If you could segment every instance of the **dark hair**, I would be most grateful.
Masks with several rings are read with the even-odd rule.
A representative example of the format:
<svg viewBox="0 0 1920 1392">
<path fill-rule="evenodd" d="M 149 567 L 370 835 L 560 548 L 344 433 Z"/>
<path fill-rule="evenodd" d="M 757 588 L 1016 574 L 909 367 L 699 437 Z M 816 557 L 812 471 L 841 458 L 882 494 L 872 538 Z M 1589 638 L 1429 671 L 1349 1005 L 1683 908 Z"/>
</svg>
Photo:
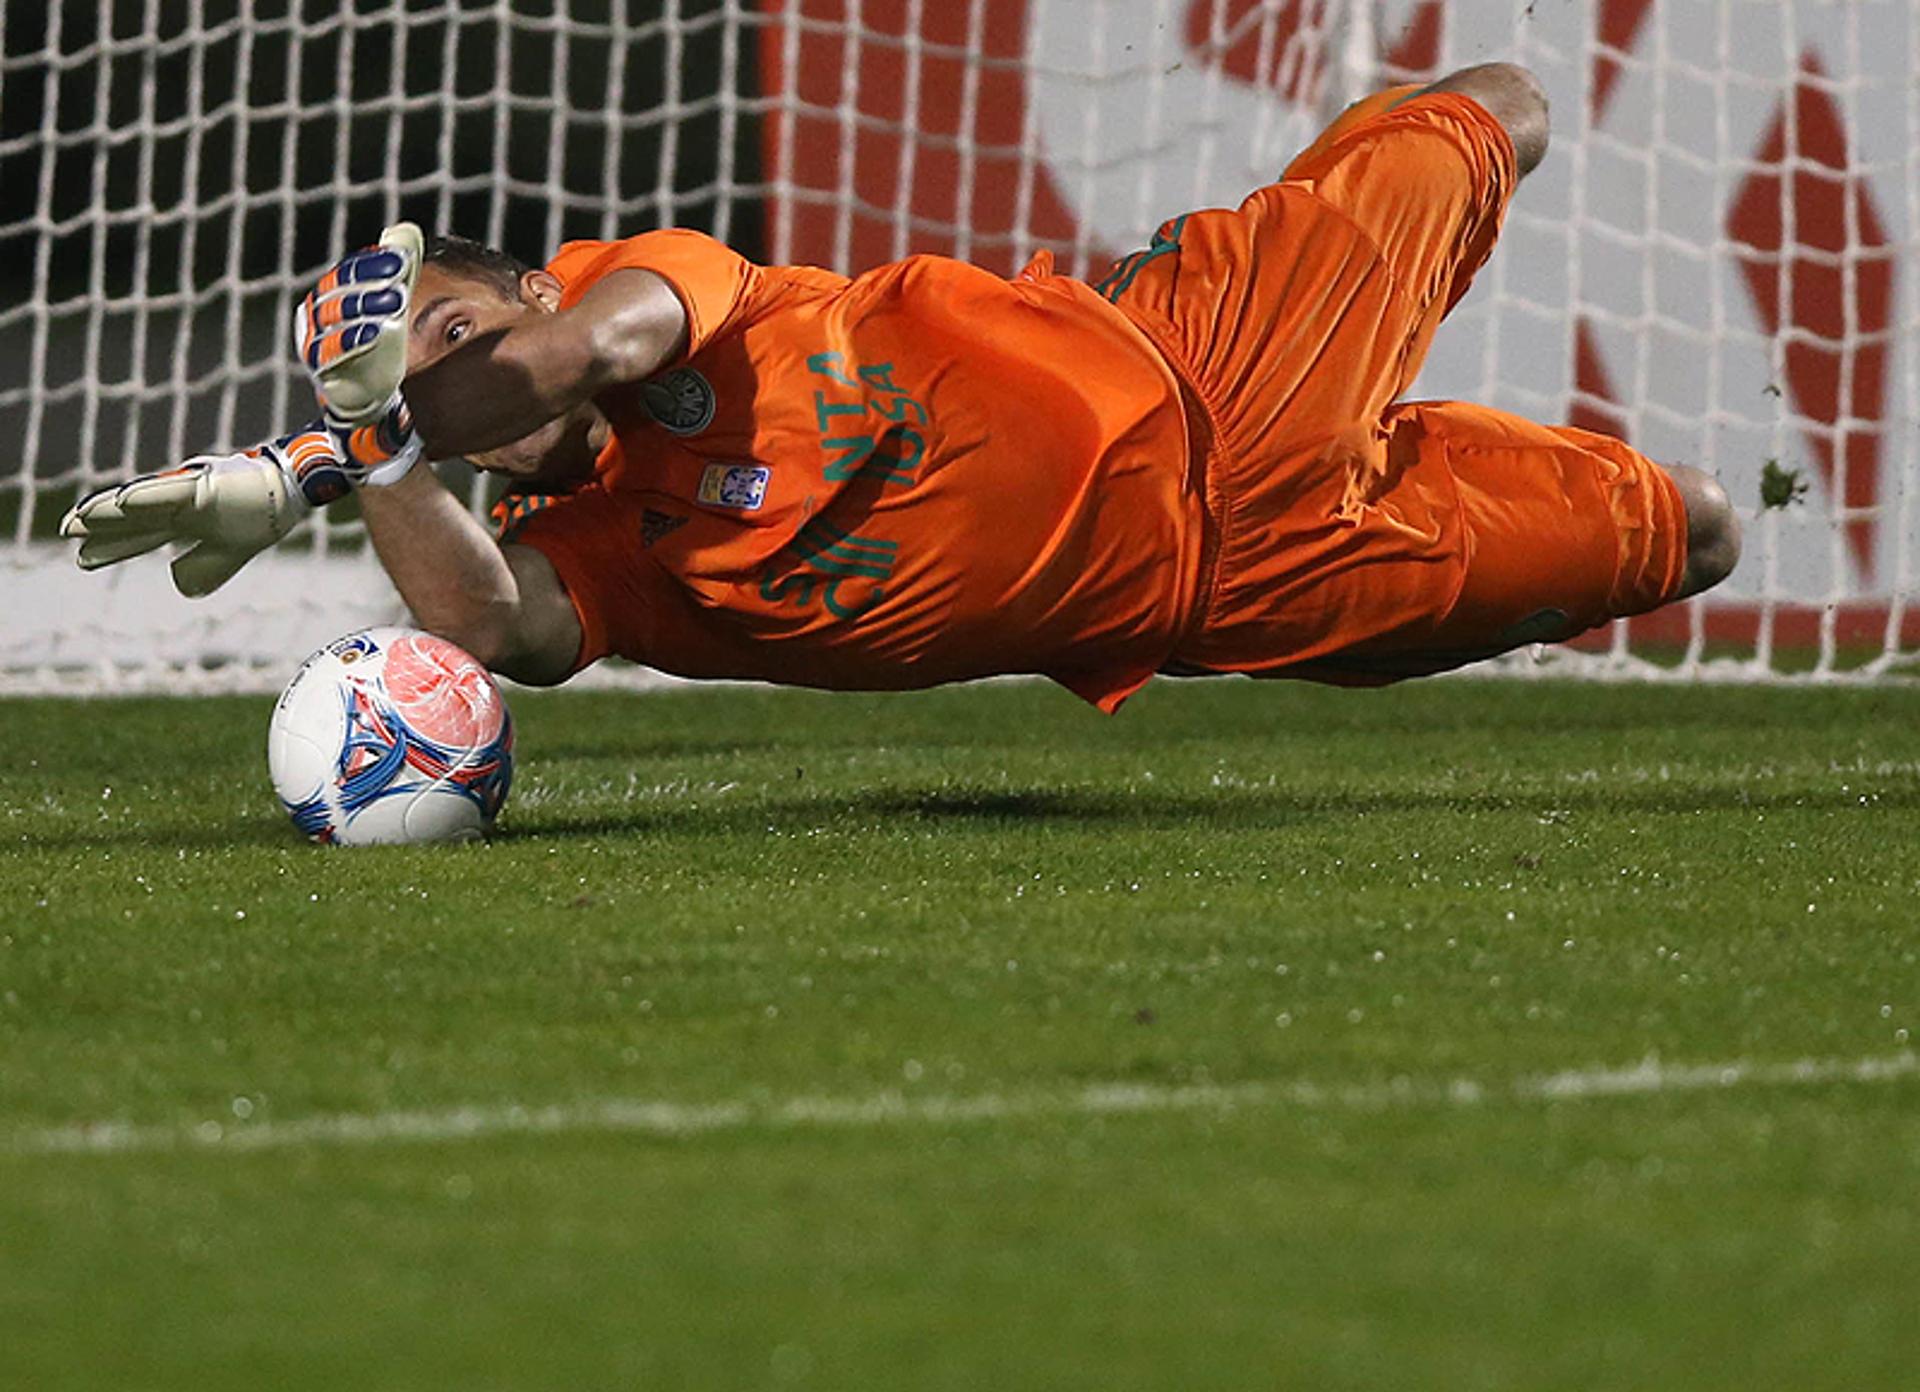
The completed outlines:
<svg viewBox="0 0 1920 1392">
<path fill-rule="evenodd" d="M 460 236 L 448 234 L 430 239 L 424 258 L 425 264 L 434 264 L 451 274 L 484 282 L 508 301 L 518 301 L 520 297 L 520 277 L 532 268 L 509 253 Z"/>
</svg>

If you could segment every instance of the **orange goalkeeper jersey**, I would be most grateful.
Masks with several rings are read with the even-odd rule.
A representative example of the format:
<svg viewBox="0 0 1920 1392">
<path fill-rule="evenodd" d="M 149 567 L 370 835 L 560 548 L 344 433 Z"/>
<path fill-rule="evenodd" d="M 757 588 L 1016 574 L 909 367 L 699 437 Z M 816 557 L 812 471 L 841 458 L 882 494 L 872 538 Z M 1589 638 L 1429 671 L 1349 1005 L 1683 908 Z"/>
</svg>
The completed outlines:
<svg viewBox="0 0 1920 1392">
<path fill-rule="evenodd" d="M 1013 282 L 948 258 L 914 257 L 850 280 L 818 269 L 760 267 L 701 233 L 670 229 L 615 242 L 571 242 L 550 263 L 570 306 L 598 279 L 620 268 L 643 267 L 670 282 L 688 314 L 686 355 L 653 379 L 599 397 L 614 431 L 589 485 L 528 513 L 512 536 L 550 558 L 578 611 L 584 635 L 578 666 L 615 653 L 682 676 L 750 678 L 834 688 L 908 688 L 996 673 L 1043 672 L 1110 710 L 1163 662 L 1193 612 L 1203 528 L 1179 387 L 1168 365 L 1127 317 L 1082 282 L 1051 275 L 1044 260 Z"/>
</svg>

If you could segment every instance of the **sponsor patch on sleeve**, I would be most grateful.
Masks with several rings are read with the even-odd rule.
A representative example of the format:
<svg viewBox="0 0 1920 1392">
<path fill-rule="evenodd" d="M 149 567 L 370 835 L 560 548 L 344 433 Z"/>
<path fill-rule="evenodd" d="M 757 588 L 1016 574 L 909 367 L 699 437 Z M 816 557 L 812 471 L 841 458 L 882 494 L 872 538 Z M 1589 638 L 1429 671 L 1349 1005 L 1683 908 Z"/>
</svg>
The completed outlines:
<svg viewBox="0 0 1920 1392">
<path fill-rule="evenodd" d="M 716 464 L 705 466 L 697 492 L 697 501 L 704 505 L 744 510 L 758 510 L 764 502 L 771 471 L 766 466 Z"/>
</svg>

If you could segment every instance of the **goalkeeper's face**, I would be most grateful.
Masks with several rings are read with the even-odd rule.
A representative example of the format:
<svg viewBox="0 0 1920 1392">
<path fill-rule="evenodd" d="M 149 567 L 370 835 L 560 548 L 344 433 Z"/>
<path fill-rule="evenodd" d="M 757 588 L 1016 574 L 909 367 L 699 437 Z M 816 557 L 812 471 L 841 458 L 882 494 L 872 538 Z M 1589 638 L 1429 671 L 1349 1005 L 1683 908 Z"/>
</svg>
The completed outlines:
<svg viewBox="0 0 1920 1392">
<path fill-rule="evenodd" d="M 482 277 L 455 273 L 431 262 L 422 266 L 414 290 L 414 309 L 409 341 L 409 373 L 417 372 L 479 336 L 510 327 L 527 314 L 550 313 L 559 306 L 560 284 L 541 270 L 522 277 L 510 299 L 501 284 Z M 580 481 L 591 474 L 595 458 L 594 433 L 600 417 L 591 403 L 585 403 L 510 444 L 469 456 L 469 462 L 482 471 L 507 475 L 522 485 L 562 485 Z"/>
</svg>

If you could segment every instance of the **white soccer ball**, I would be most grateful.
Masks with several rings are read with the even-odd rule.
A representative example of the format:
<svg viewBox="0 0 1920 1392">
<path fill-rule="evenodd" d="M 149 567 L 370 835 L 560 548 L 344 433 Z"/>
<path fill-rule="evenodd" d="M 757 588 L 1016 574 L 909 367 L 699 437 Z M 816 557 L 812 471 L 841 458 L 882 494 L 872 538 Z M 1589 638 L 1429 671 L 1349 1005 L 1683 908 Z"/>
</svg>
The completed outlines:
<svg viewBox="0 0 1920 1392">
<path fill-rule="evenodd" d="M 297 672 L 273 709 L 268 736 L 268 765 L 273 784 L 298 829 L 316 842 L 349 846 L 477 838 L 490 827 L 507 794 L 512 774 L 513 727 L 504 699 L 486 668 L 459 647 L 423 631 L 377 626 L 342 637 L 310 656 Z"/>
</svg>

